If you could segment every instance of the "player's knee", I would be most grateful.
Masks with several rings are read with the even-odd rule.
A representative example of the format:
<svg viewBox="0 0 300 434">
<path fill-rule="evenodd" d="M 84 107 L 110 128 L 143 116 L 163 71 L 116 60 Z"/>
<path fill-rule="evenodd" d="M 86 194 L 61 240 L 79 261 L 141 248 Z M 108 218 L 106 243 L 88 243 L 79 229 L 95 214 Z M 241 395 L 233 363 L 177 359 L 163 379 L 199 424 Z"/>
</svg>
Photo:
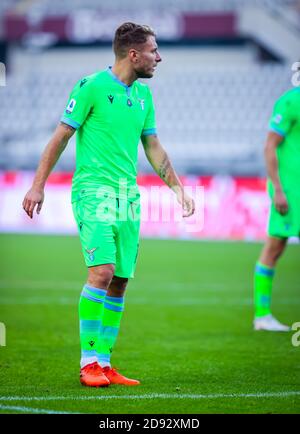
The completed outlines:
<svg viewBox="0 0 300 434">
<path fill-rule="evenodd" d="M 114 286 L 117 290 L 124 291 L 125 291 L 128 283 L 128 278 L 122 278 L 115 276 L 114 276 L 111 283 L 111 286 Z"/>
<path fill-rule="evenodd" d="M 127 286 L 128 280 L 127 278 L 121 278 L 114 276 L 110 285 L 108 291 L 107 295 L 114 297 L 123 297 Z"/>
<path fill-rule="evenodd" d="M 89 270 L 88 283 L 92 286 L 99 288 L 107 289 L 109 286 L 112 280 L 114 273 L 114 266 L 111 264 L 107 264 L 96 267 L 89 268 Z"/>
<path fill-rule="evenodd" d="M 282 254 L 284 250 L 285 244 L 283 243 L 277 242 L 279 243 L 273 243 L 268 246 L 268 253 L 271 258 L 273 261 L 277 261 Z"/>
<path fill-rule="evenodd" d="M 274 259 L 277 260 L 279 259 L 283 252 L 284 248 L 278 248 L 274 253 Z"/>
</svg>

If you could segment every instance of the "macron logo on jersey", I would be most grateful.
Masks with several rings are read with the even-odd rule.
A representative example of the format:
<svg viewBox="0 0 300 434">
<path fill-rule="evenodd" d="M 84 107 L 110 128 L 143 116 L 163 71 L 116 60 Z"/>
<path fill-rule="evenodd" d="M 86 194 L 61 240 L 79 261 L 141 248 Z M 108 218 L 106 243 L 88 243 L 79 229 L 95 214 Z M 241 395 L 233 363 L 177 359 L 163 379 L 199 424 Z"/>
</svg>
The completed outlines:
<svg viewBox="0 0 300 434">
<path fill-rule="evenodd" d="M 76 104 L 76 100 L 75 99 L 71 99 L 66 109 L 66 113 L 68 114 L 72 113 L 73 110 Z"/>
</svg>

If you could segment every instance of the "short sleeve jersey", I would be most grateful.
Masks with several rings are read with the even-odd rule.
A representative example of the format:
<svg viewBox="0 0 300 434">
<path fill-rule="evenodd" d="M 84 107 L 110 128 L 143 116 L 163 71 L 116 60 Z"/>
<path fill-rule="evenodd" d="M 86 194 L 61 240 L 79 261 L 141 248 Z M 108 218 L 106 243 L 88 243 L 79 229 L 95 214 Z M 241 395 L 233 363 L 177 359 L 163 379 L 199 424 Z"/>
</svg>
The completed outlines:
<svg viewBox="0 0 300 434">
<path fill-rule="evenodd" d="M 277 148 L 277 155 L 279 167 L 279 176 L 284 189 L 300 191 L 300 88 L 295 88 L 288 91 L 279 98 L 275 104 L 272 116 L 269 125 L 270 129 L 283 137 L 282 141 Z"/>
<path fill-rule="evenodd" d="M 142 135 L 156 134 L 155 113 L 151 91 L 147 85 L 136 81 L 130 86 L 122 82 L 113 74 L 112 69 L 108 69 L 84 78 L 76 84 L 71 94 L 66 108 L 60 121 L 71 126 L 77 130 L 76 147 L 76 170 L 73 177 L 72 196 L 72 201 L 81 189 L 94 191 L 99 187 L 103 188 L 108 187 L 113 188 L 117 193 L 122 183 L 122 188 L 137 189 L 136 183 L 137 169 L 138 145 Z"/>
</svg>

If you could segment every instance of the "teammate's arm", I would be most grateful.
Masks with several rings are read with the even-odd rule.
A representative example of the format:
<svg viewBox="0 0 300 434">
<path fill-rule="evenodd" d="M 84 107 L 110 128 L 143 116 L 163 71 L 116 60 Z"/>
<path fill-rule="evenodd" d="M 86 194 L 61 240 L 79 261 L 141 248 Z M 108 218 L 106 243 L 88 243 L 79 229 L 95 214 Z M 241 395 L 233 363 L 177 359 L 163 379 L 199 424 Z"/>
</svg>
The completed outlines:
<svg viewBox="0 0 300 434">
<path fill-rule="evenodd" d="M 264 154 L 265 158 L 267 173 L 274 187 L 275 192 L 274 195 L 274 205 L 278 212 L 283 215 L 288 212 L 288 203 L 282 187 L 279 175 L 278 167 L 278 161 L 276 153 L 277 148 L 283 140 L 283 136 L 280 135 L 273 131 L 270 131 L 268 134 L 264 150 Z"/>
<path fill-rule="evenodd" d="M 23 203 L 23 208 L 30 218 L 33 218 L 33 213 L 37 204 L 37 214 L 39 214 L 41 210 L 44 199 L 44 189 L 47 178 L 67 145 L 69 140 L 76 130 L 70 126 L 63 123 L 60 123 L 56 129 L 52 137 L 46 147 L 43 153 L 37 170 L 34 179 L 32 186 L 25 196 Z"/>
<path fill-rule="evenodd" d="M 166 184 L 175 192 L 178 201 L 181 205 L 183 209 L 183 216 L 187 217 L 193 214 L 195 210 L 194 200 L 188 196 L 185 192 L 182 184 L 172 165 L 170 160 L 167 154 L 156 135 L 150 135 L 142 136 L 142 141 L 146 156 L 151 165 L 155 171 Z"/>
</svg>

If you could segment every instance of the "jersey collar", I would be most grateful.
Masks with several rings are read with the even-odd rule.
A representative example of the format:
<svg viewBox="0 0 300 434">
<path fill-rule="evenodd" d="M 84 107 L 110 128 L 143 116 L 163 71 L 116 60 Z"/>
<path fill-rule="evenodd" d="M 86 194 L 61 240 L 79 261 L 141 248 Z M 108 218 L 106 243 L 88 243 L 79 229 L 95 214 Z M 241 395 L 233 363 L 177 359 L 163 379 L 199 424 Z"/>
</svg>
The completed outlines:
<svg viewBox="0 0 300 434">
<path fill-rule="evenodd" d="M 112 66 L 109 66 L 107 69 L 108 74 L 112 77 L 112 79 L 125 88 L 127 94 L 129 95 L 132 88 L 132 84 L 129 86 L 120 80 L 119 79 L 112 71 Z"/>
</svg>

